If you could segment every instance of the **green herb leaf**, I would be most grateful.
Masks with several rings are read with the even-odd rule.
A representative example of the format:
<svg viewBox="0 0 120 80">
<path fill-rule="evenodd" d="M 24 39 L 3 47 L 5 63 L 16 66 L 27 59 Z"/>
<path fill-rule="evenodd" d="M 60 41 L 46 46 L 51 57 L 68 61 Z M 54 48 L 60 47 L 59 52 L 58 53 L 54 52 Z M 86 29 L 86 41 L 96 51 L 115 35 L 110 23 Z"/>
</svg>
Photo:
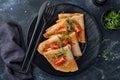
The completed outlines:
<svg viewBox="0 0 120 80">
<path fill-rule="evenodd" d="M 62 48 L 62 50 L 57 50 L 57 52 L 55 54 L 55 58 L 59 57 L 60 56 L 64 56 L 65 57 L 66 52 L 67 51 Z M 54 57 L 53 56 L 53 58 L 54 58 Z"/>
<path fill-rule="evenodd" d="M 62 32 L 62 35 L 59 39 L 62 41 L 65 37 L 66 33 L 65 35 L 65 32 Z"/>
<path fill-rule="evenodd" d="M 71 45 L 75 45 L 75 43 L 71 41 L 70 42 Z"/>
<path fill-rule="evenodd" d="M 69 24 L 67 27 L 67 29 L 70 33 L 71 32 L 73 31 L 73 25 L 72 27 L 73 20 L 70 18 L 67 19 Z"/>
<path fill-rule="evenodd" d="M 105 25 L 107 29 L 114 29 L 120 27 L 120 14 L 115 11 L 112 11 L 110 12 L 105 16 L 104 21 Z"/>
<path fill-rule="evenodd" d="M 57 57 L 53 56 L 52 55 L 52 59 L 55 59 Z"/>
</svg>

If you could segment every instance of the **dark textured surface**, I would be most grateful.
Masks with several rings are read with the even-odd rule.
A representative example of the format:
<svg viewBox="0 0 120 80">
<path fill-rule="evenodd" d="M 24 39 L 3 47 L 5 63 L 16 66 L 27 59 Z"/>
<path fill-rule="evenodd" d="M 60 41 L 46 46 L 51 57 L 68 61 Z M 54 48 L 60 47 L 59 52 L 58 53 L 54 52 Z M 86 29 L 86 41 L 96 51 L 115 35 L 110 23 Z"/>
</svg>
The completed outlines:
<svg viewBox="0 0 120 80">
<path fill-rule="evenodd" d="M 75 76 L 69 77 L 64 77 L 66 78 L 60 77 L 56 77 L 48 74 L 39 69 L 35 66 L 33 68 L 33 75 L 35 79 L 36 80 L 74 80 L 72 79 L 77 80 L 120 80 L 120 48 L 119 50 L 120 44 L 120 39 L 119 34 L 120 36 L 120 30 L 113 31 L 109 31 L 105 30 L 101 24 L 101 17 L 104 11 L 106 11 L 110 9 L 113 9 L 120 10 L 120 0 L 108 0 L 108 2 L 104 5 L 100 7 L 95 6 L 92 2 L 91 0 L 69 0 L 70 3 L 71 2 L 72 2 L 87 10 L 94 16 L 96 20 L 99 25 L 98 27 L 99 27 L 102 33 L 104 38 L 102 42 L 101 43 L 101 50 L 99 54 L 103 55 L 102 57 L 98 57 L 96 62 L 93 66 L 89 68 L 81 74 Z M 30 24 L 34 18 L 37 14 L 38 10 L 41 5 L 45 0 L 0 0 L 0 20 L 9 21 L 13 21 L 17 23 L 22 26 L 24 37 L 25 42 L 26 42 L 27 34 L 27 32 L 29 28 Z M 7 74 L 8 73 L 5 73 L 3 61 L 0 58 L 0 80 L 11 80 Z M 107 49 L 108 55 L 107 54 L 108 60 L 105 60 L 104 57 L 106 57 L 102 54 L 105 54 L 105 50 Z M 109 59 L 109 56 L 110 54 L 115 56 L 117 57 L 113 60 Z M 60 0 L 60 2 L 67 2 L 68 0 L 64 0 Z"/>
</svg>

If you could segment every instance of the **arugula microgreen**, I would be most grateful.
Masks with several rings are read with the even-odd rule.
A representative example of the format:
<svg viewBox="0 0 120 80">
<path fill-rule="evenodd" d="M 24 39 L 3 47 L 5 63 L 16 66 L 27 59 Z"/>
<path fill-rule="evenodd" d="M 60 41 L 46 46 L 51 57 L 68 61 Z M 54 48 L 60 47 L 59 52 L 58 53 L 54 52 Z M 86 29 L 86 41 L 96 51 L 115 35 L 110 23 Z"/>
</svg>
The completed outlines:
<svg viewBox="0 0 120 80">
<path fill-rule="evenodd" d="M 105 16 L 104 21 L 105 25 L 107 29 L 112 29 L 110 30 L 120 27 L 120 13 L 118 13 L 115 11 L 111 11 Z"/>
<path fill-rule="evenodd" d="M 52 59 L 56 59 L 57 57 L 61 56 L 65 57 L 66 51 L 66 50 L 62 48 L 62 49 L 57 50 L 57 51 L 53 57 L 52 55 Z"/>
<path fill-rule="evenodd" d="M 67 27 L 68 32 L 73 32 L 73 28 L 72 23 L 73 23 L 73 19 L 69 18 L 67 20 L 69 24 Z"/>
</svg>

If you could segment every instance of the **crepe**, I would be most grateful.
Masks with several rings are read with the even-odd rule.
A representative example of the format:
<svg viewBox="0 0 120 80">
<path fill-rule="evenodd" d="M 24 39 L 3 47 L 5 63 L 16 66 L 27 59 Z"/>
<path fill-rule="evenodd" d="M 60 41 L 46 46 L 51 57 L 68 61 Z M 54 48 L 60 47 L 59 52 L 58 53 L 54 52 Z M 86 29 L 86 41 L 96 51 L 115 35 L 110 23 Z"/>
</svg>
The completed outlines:
<svg viewBox="0 0 120 80">
<path fill-rule="evenodd" d="M 62 13 L 58 15 L 59 20 L 62 19 L 69 18 L 67 17 L 79 16 L 84 15 L 80 13 L 70 13 L 72 14 L 68 13 Z"/>
<path fill-rule="evenodd" d="M 82 30 L 78 33 L 76 33 L 76 36 L 79 42 L 84 43 L 86 42 L 85 33 L 84 20 L 84 14 L 76 13 L 70 14 L 66 13 L 68 14 L 59 14 L 58 16 L 59 18 L 56 22 L 56 24 L 50 27 L 45 31 L 47 32 L 43 34 L 45 38 L 48 38 L 56 33 L 54 32 L 58 30 L 56 29 L 58 29 L 63 26 L 67 27 L 68 24 L 67 19 L 70 18 L 74 20 L 80 25 L 81 29 Z"/>
<path fill-rule="evenodd" d="M 77 38 L 75 32 L 74 32 L 70 34 L 70 38 L 72 42 L 71 47 L 73 55 L 76 57 L 82 56 L 82 54 L 81 50 L 79 46 L 79 44 L 77 40 Z"/>
<path fill-rule="evenodd" d="M 49 48 L 50 43 L 55 42 L 61 41 L 58 39 L 62 36 L 59 34 L 58 35 L 54 35 L 52 36 L 48 39 L 39 44 L 38 49 L 37 49 L 40 54 L 45 54 L 43 53 L 47 51 L 50 50 L 50 46 Z M 76 33 L 75 32 L 71 32 L 73 33 L 69 34 L 70 38 L 71 43 L 72 42 L 71 44 L 72 54 L 76 57 L 82 56 L 82 54 L 81 50 L 79 46 L 79 44 L 77 40 Z"/>
<path fill-rule="evenodd" d="M 50 43 L 57 41 L 59 41 L 59 39 L 58 35 L 53 35 L 55 36 L 50 36 L 52 37 L 42 42 L 38 45 L 37 51 L 41 54 L 42 54 L 43 56 L 44 52 L 46 52 L 49 47 Z"/>
<path fill-rule="evenodd" d="M 59 71 L 66 72 L 74 72 L 78 70 L 78 67 L 76 62 L 75 61 L 71 51 L 71 46 L 70 45 L 66 45 L 66 46 L 62 48 L 65 50 L 66 50 L 66 52 L 65 56 L 66 62 L 63 64 L 59 66 L 55 65 L 52 58 L 50 58 L 54 55 L 56 55 L 54 54 L 58 51 L 56 50 L 50 50 L 45 53 L 44 52 L 44 56 L 53 67 L 54 69 Z M 58 49 L 61 50 L 63 49 Z"/>
<path fill-rule="evenodd" d="M 46 38 L 48 38 L 53 35 L 54 35 L 56 30 L 60 28 L 62 26 L 67 26 L 68 25 L 68 21 L 67 23 L 66 19 L 63 19 L 61 22 L 57 23 L 56 24 L 52 26 L 47 29 L 46 28 L 46 33 L 45 33 L 42 35 Z"/>
<path fill-rule="evenodd" d="M 78 37 L 79 35 L 78 39 L 81 43 L 85 43 L 86 41 L 85 37 L 85 33 L 84 20 L 84 15 L 82 14 L 79 16 L 74 16 L 70 19 L 74 19 L 77 23 L 79 23 L 80 26 L 82 30 L 78 33 Z"/>
</svg>

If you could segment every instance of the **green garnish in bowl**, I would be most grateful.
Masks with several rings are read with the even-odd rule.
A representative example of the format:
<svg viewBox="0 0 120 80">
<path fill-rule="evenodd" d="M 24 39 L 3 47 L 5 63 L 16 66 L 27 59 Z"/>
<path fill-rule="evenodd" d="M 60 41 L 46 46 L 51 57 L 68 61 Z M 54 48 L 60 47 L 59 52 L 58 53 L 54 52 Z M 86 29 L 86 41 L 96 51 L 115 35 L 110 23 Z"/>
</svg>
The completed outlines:
<svg viewBox="0 0 120 80">
<path fill-rule="evenodd" d="M 103 16 L 104 18 L 103 17 L 103 21 L 105 28 L 106 28 L 110 30 L 116 29 L 120 29 L 120 13 L 117 12 L 117 11 L 111 10 L 113 11 L 109 11 Z"/>
</svg>

